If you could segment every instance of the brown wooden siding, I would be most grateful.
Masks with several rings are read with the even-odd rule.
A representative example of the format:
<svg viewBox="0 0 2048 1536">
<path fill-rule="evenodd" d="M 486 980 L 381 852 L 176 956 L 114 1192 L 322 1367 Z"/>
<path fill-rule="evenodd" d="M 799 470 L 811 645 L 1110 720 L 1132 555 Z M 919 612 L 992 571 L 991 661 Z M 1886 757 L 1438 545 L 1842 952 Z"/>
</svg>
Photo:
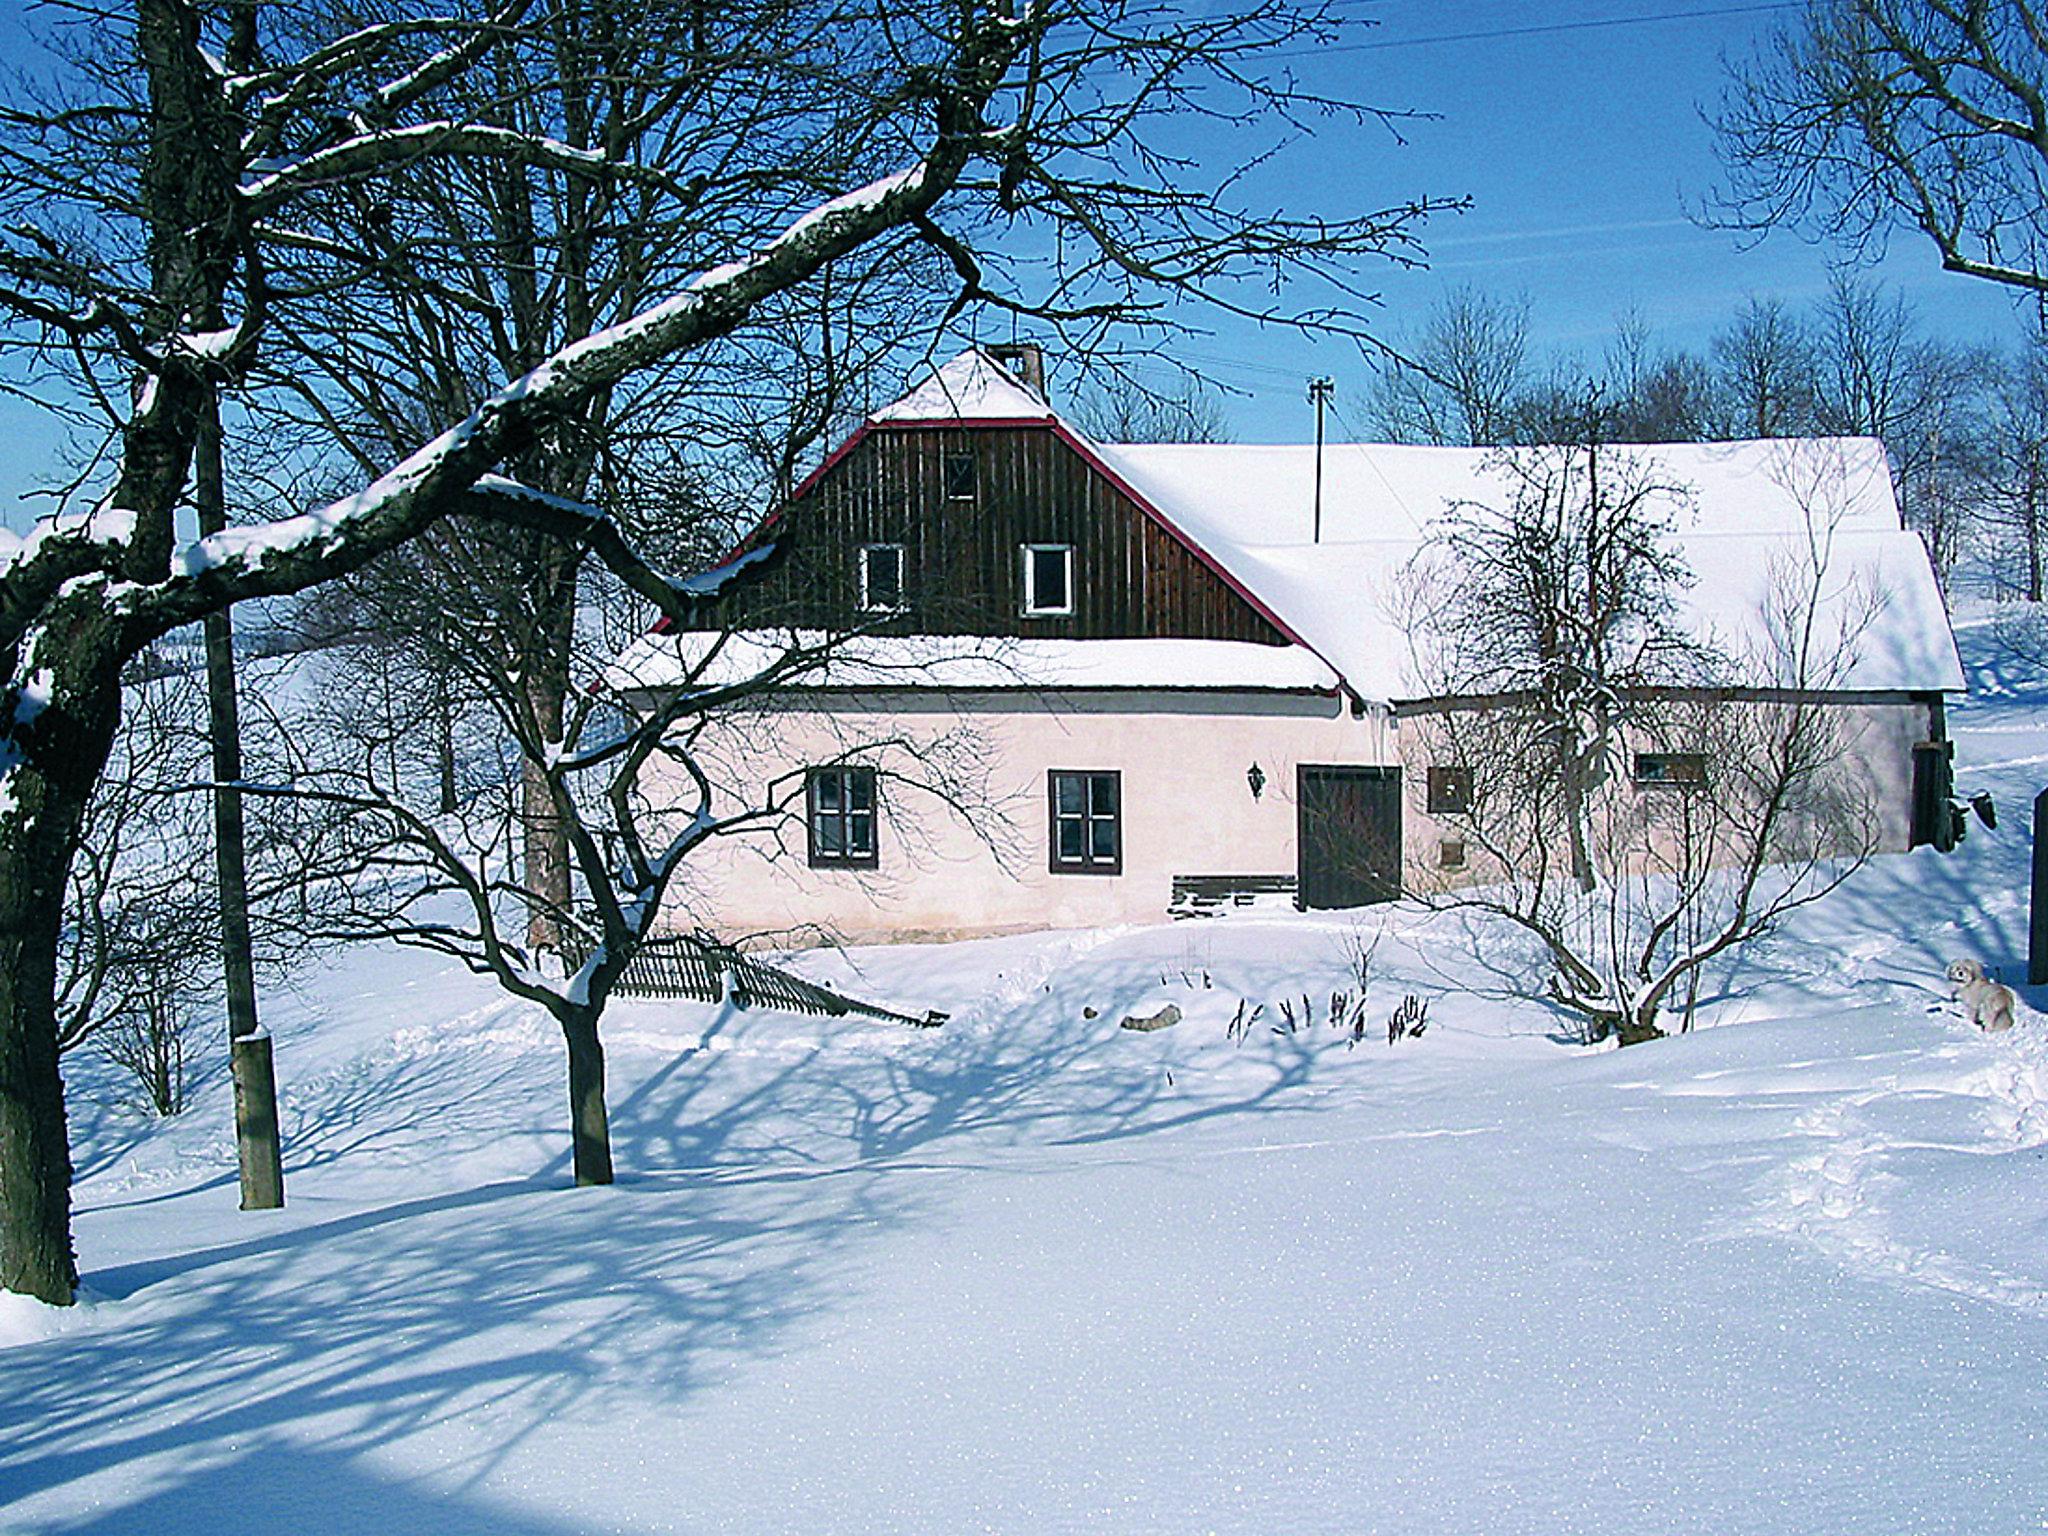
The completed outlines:
<svg viewBox="0 0 2048 1536">
<path fill-rule="evenodd" d="M 1177 637 L 1287 643 L 1271 622 L 1048 428 L 955 426 L 876 428 L 814 483 L 787 511 L 788 556 L 734 605 L 728 620 L 840 630 L 859 624 L 893 633 L 950 633 L 1059 638 Z M 1020 546 L 1032 543 L 1074 545 L 1074 611 L 1071 615 L 1024 617 Z M 908 614 L 882 622 L 858 612 L 857 549 L 869 543 L 903 544 Z M 948 499 L 944 482 L 946 457 L 970 449 L 977 455 L 977 494 L 972 501 Z"/>
</svg>

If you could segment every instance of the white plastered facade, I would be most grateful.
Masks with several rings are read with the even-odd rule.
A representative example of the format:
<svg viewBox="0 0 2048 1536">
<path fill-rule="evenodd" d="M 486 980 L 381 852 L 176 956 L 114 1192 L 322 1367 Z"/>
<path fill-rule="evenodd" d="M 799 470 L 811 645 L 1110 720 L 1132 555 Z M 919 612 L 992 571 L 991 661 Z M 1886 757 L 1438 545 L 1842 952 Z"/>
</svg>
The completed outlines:
<svg viewBox="0 0 2048 1536">
<path fill-rule="evenodd" d="M 705 749 L 756 805 L 777 784 L 790 804 L 787 814 L 710 844 L 690 859 L 665 924 L 768 943 L 945 939 L 1039 929 L 1161 922 L 1168 916 L 1176 877 L 1295 877 L 1298 857 L 1297 770 L 1302 766 L 1400 767 L 1403 787 L 1403 886 L 1414 891 L 1439 887 L 1441 844 L 1464 834 L 1426 811 L 1427 721 L 1308 692 L 1117 690 L 1111 692 L 814 694 L 765 705 L 737 720 Z M 1912 749 L 1928 732 L 1928 703 L 1896 698 L 1843 702 L 1845 733 L 1882 814 L 1876 834 L 1888 852 L 1906 847 Z M 873 868 L 811 867 L 801 792 L 804 769 L 833 761 L 871 765 L 881 774 L 876 863 Z M 1053 872 L 1046 777 L 1050 770 L 1120 772 L 1122 867 L 1116 874 Z M 683 791 L 656 778 L 647 785 L 657 799 Z M 935 777 L 962 802 L 955 807 L 930 786 Z M 1249 771 L 1257 764 L 1264 787 L 1254 796 Z"/>
</svg>

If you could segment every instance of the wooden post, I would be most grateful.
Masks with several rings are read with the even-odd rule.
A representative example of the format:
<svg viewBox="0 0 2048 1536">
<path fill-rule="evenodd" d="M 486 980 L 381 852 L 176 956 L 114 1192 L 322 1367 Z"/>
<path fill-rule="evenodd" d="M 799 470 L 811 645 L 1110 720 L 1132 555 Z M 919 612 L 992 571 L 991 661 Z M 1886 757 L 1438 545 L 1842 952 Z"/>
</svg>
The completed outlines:
<svg viewBox="0 0 2048 1536">
<path fill-rule="evenodd" d="M 242 1210 L 273 1209 L 284 1204 L 283 1179 L 271 1039 L 266 1033 L 235 1036 L 231 1041 L 231 1072 L 234 1083 Z"/>
</svg>

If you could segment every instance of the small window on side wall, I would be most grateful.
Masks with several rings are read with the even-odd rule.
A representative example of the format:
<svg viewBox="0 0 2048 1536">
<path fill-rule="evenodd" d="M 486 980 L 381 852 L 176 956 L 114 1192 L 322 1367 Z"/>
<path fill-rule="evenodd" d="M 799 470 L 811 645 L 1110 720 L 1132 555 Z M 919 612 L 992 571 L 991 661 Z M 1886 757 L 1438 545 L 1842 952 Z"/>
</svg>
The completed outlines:
<svg viewBox="0 0 2048 1536">
<path fill-rule="evenodd" d="M 1121 805 L 1120 771 L 1051 770 L 1048 774 L 1050 845 L 1050 870 L 1055 873 L 1120 874 L 1122 867 Z"/>
<path fill-rule="evenodd" d="M 904 575 L 904 547 L 899 544 L 872 544 L 860 546 L 858 553 L 859 603 L 861 611 L 868 613 L 896 613 L 906 609 Z"/>
<path fill-rule="evenodd" d="M 1073 547 L 1069 545 L 1045 544 L 1028 544 L 1021 547 L 1024 592 L 1023 611 L 1026 615 L 1069 615 L 1074 612 L 1073 591 Z"/>
<path fill-rule="evenodd" d="M 976 499 L 978 489 L 978 459 L 972 451 L 947 452 L 943 461 L 943 473 L 946 497 L 950 500 L 969 501 Z"/>
<path fill-rule="evenodd" d="M 1460 815 L 1469 813 L 1472 805 L 1473 783 L 1472 771 L 1468 766 L 1432 766 L 1428 769 L 1427 786 L 1427 812 L 1433 815 Z"/>
<path fill-rule="evenodd" d="M 807 775 L 808 862 L 814 867 L 872 868 L 878 863 L 876 773 L 872 768 L 852 767 L 811 768 Z"/>
<path fill-rule="evenodd" d="M 1636 784 L 1647 787 L 1698 788 L 1708 783 L 1707 759 L 1704 754 L 1686 753 L 1637 753 L 1634 759 L 1633 779 Z"/>
</svg>

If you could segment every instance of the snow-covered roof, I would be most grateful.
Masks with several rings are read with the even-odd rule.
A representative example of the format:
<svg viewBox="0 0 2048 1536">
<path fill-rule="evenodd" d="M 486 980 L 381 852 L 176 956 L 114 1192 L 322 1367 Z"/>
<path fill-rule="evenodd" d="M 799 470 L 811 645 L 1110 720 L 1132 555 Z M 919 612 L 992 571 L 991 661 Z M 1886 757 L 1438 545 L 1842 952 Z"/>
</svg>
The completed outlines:
<svg viewBox="0 0 2048 1536">
<path fill-rule="evenodd" d="M 1040 686 L 1295 686 L 1298 676 L 1335 674 L 1356 696 L 1385 704 L 1429 695 L 1401 616 L 1405 573 L 1444 514 L 1461 503 L 1505 507 L 1515 487 L 1501 454 L 1555 451 L 1332 443 L 1323 449 L 1320 531 L 1315 526 L 1316 450 L 1308 445 L 1096 444 L 984 352 L 969 349 L 869 419 L 870 426 L 982 421 L 1046 422 L 1129 490 L 1301 643 L 1292 647 L 1220 647 L 1210 642 L 1103 640 L 1016 643 L 1040 671 Z M 1738 662 L 1746 687 L 1793 685 L 1772 630 L 1773 603 L 1787 581 L 1810 579 L 1818 549 L 1823 572 L 1816 633 L 1853 637 L 1825 686 L 1855 691 L 1961 691 L 1965 682 L 1941 594 L 1919 538 L 1903 528 L 1881 444 L 1870 438 L 1615 446 L 1609 463 L 1629 458 L 1664 499 L 1678 549 L 1696 578 L 1681 604 L 1689 630 Z M 1263 659 L 1224 661 L 1239 650 Z"/>
<path fill-rule="evenodd" d="M 797 674 L 784 686 L 814 689 L 1184 689 L 1336 692 L 1340 681 L 1329 665 L 1305 648 L 1225 641 L 1151 638 L 1002 640 L 981 637 L 859 636 L 838 641 L 820 663 Z M 606 673 L 606 684 L 620 692 L 666 689 L 686 683 L 701 688 L 728 686 L 758 676 L 792 652 L 816 650 L 827 643 L 822 633 L 783 630 L 746 632 L 722 638 L 711 632 L 648 634 L 629 647 Z"/>
<path fill-rule="evenodd" d="M 1867 438 L 1617 446 L 1610 459 L 1631 458 L 1661 491 L 1682 556 L 1696 579 L 1680 605 L 1689 630 L 1741 662 L 1749 686 L 1792 685 L 1769 625 L 1782 586 L 1822 567 L 1817 633 L 1854 635 L 1846 664 L 1828 678 L 1828 687 L 1852 690 L 1959 690 L 1965 685 L 1942 598 L 1919 537 L 1903 529 L 1881 445 Z M 1512 490 L 1499 450 L 1355 444 L 1325 446 L 1321 541 L 1314 538 L 1314 449 L 1309 446 L 1093 444 L 1102 463 L 1270 609 L 1365 698 L 1388 701 L 1426 694 L 1401 617 L 1402 572 L 1428 541 L 1430 525 L 1458 503 L 1505 506 Z"/>
<path fill-rule="evenodd" d="M 1003 367 L 978 349 L 961 353 L 899 400 L 869 415 L 870 423 L 926 421 L 1055 421 L 1053 409 Z"/>
</svg>

